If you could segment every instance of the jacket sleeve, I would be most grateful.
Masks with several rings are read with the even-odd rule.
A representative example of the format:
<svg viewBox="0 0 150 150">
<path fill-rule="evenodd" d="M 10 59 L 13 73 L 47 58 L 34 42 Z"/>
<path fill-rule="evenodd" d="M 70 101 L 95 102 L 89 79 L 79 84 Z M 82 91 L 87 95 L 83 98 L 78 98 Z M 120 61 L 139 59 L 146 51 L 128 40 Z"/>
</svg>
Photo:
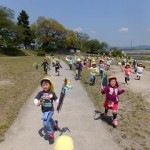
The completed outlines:
<svg viewBox="0 0 150 150">
<path fill-rule="evenodd" d="M 123 90 L 118 90 L 118 95 L 120 95 L 124 93 L 126 91 L 122 89 Z"/>
<path fill-rule="evenodd" d="M 103 94 L 109 93 L 109 87 L 107 86 L 100 92 Z"/>
</svg>

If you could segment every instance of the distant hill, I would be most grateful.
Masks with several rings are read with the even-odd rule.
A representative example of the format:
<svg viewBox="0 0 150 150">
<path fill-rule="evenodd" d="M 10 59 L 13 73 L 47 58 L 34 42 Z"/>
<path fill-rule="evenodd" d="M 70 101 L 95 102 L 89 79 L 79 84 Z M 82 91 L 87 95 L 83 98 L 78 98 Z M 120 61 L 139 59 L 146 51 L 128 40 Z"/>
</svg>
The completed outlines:
<svg viewBox="0 0 150 150">
<path fill-rule="evenodd" d="M 150 46 L 148 45 L 138 45 L 140 46 L 136 46 L 132 47 L 132 50 L 150 50 Z M 123 46 L 121 47 L 115 47 L 118 48 L 120 50 L 131 50 L 131 47 L 127 46 Z M 111 48 L 113 48 L 112 46 Z"/>
</svg>

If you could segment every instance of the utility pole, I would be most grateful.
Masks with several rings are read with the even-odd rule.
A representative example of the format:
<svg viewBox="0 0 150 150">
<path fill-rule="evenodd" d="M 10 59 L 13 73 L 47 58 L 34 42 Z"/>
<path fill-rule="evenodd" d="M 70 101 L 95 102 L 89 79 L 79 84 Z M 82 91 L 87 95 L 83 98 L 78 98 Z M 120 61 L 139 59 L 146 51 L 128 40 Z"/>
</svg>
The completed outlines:
<svg viewBox="0 0 150 150">
<path fill-rule="evenodd" d="M 131 51 L 132 49 L 132 39 L 131 41 Z"/>
</svg>

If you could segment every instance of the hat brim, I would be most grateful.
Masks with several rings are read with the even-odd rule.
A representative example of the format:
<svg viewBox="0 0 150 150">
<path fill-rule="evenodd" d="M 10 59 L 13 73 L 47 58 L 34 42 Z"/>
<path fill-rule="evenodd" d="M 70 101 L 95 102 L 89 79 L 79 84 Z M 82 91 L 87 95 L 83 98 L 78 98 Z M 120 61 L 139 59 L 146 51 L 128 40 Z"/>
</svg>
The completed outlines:
<svg viewBox="0 0 150 150">
<path fill-rule="evenodd" d="M 41 83 L 41 86 L 44 81 L 49 81 L 51 85 L 50 90 L 50 91 L 54 91 L 54 86 L 50 79 L 46 78 L 43 78 L 40 83 Z"/>
</svg>

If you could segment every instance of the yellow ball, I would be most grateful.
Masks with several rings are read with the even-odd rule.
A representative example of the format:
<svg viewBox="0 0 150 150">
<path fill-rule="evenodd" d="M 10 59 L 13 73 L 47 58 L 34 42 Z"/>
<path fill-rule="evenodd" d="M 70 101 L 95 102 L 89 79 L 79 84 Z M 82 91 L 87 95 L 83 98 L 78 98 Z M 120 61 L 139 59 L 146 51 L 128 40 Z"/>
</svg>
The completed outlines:
<svg viewBox="0 0 150 150">
<path fill-rule="evenodd" d="M 117 64 L 121 66 L 121 62 L 120 62 Z"/>
<path fill-rule="evenodd" d="M 54 150 L 74 150 L 74 146 L 73 139 L 71 137 L 64 135 L 59 137 L 58 137 L 54 145 Z"/>
</svg>

